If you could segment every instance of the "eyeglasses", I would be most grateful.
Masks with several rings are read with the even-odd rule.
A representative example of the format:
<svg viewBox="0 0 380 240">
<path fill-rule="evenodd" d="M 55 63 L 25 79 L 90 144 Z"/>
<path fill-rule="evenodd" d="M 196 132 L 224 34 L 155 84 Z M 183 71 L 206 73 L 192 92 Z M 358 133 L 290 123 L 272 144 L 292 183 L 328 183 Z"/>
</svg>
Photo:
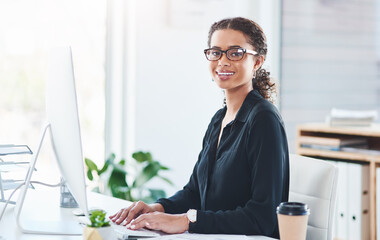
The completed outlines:
<svg viewBox="0 0 380 240">
<path fill-rule="evenodd" d="M 204 52 L 207 59 L 207 60 L 212 61 L 216 61 L 222 58 L 223 53 L 225 53 L 228 59 L 232 61 L 237 61 L 242 60 L 246 53 L 248 54 L 257 55 L 259 54 L 256 51 L 250 50 L 243 48 L 231 48 L 224 51 L 219 49 L 211 48 L 207 49 L 205 49 Z"/>
</svg>

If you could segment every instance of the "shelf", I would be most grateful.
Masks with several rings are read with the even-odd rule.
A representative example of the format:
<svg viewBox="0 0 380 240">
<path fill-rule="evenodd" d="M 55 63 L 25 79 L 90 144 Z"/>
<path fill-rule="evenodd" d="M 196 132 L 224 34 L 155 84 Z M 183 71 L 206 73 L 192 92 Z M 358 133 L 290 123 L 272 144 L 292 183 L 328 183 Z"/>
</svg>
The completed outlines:
<svg viewBox="0 0 380 240">
<path fill-rule="evenodd" d="M 363 154 L 361 153 L 346 152 L 336 151 L 331 151 L 315 149 L 307 148 L 298 148 L 297 150 L 297 154 L 308 156 L 320 157 L 327 158 L 331 158 L 349 160 L 358 161 L 369 162 L 373 162 L 380 163 L 380 156 Z"/>
<path fill-rule="evenodd" d="M 318 158 L 330 159 L 349 161 L 356 161 L 370 164 L 369 165 L 369 174 L 368 178 L 369 184 L 369 211 L 370 239 L 376 239 L 376 181 L 376 168 L 380 166 L 380 157 L 377 153 L 380 149 L 380 124 L 372 124 L 371 126 L 363 127 L 334 126 L 324 123 L 308 123 L 297 126 L 297 133 L 296 150 L 297 154 Z M 368 150 L 376 150 L 376 152 L 356 152 L 360 150 L 350 148 L 351 151 L 334 151 L 322 149 L 318 149 L 301 147 L 301 136 L 313 136 L 321 138 L 337 138 L 341 137 L 366 138 L 368 142 Z"/>
<path fill-rule="evenodd" d="M 300 131 L 314 132 L 323 133 L 332 133 L 337 134 L 352 135 L 370 137 L 380 137 L 380 124 L 373 124 L 370 126 L 358 127 L 336 126 L 330 126 L 329 124 L 325 123 L 308 123 L 297 126 L 297 129 Z"/>
</svg>

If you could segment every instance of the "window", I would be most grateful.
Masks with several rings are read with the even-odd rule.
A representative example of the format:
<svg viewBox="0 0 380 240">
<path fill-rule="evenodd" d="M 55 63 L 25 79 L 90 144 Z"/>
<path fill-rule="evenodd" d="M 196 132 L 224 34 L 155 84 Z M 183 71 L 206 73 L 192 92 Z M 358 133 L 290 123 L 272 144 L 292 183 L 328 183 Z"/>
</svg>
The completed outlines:
<svg viewBox="0 0 380 240">
<path fill-rule="evenodd" d="M 94 1 L 86 0 L 42 1 L 15 0 L 17 1 L 0 1 L 0 87 L 1 91 L 0 98 L 0 144 L 28 144 L 33 151 L 39 141 L 40 134 L 45 118 L 45 79 L 47 75 L 47 64 L 49 49 L 53 46 L 71 45 L 73 52 L 74 69 L 75 73 L 84 156 L 99 161 L 104 161 L 104 110 L 105 106 L 104 89 L 105 69 L 104 71 L 105 53 L 106 11 L 106 0 Z"/>
</svg>

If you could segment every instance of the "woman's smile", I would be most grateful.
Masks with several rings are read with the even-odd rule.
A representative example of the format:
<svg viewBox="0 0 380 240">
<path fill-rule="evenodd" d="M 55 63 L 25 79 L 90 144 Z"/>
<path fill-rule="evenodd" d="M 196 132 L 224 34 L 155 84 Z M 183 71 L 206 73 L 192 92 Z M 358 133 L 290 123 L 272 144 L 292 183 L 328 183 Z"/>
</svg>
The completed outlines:
<svg viewBox="0 0 380 240">
<path fill-rule="evenodd" d="M 219 79 L 223 81 L 230 79 L 235 73 L 234 71 L 224 70 L 217 70 L 216 73 Z"/>
</svg>

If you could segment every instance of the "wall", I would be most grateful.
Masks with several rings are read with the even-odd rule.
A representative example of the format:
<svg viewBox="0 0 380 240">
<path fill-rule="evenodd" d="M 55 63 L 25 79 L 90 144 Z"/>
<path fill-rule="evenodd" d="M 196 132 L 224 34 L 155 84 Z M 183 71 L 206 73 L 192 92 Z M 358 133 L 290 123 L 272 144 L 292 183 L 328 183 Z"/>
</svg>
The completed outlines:
<svg viewBox="0 0 380 240">
<path fill-rule="evenodd" d="M 140 0 L 138 1 L 129 1 L 130 13 L 126 18 L 129 22 L 126 40 L 127 41 L 125 55 L 128 60 L 124 68 L 130 71 L 125 73 L 125 82 L 122 100 L 126 100 L 124 107 L 126 125 L 124 135 L 125 142 L 121 144 L 127 157 L 134 150 L 152 151 L 154 157 L 172 169 L 164 175 L 176 182 L 176 187 L 167 189 L 169 194 L 183 187 L 189 178 L 201 147 L 202 139 L 212 115 L 222 106 L 223 95 L 221 90 L 212 82 L 208 69 L 208 64 L 203 53 L 203 49 L 207 48 L 207 35 L 210 24 L 225 17 L 239 16 L 248 17 L 262 25 L 268 36 L 270 47 L 275 43 L 280 44 L 274 37 L 279 37 L 277 29 L 279 25 L 272 27 L 274 19 L 279 19 L 278 11 L 279 6 L 271 1 L 260 2 L 256 1 L 211 0 L 205 1 L 189 0 L 161 1 Z M 280 48 L 273 46 L 274 51 L 270 52 L 267 65 L 274 75 L 279 73 L 278 69 L 279 63 L 274 53 Z M 161 185 L 160 181 L 152 184 Z M 114 131 L 118 129 L 113 125 Z M 131 39 L 131 34 L 136 37 Z"/>
<path fill-rule="evenodd" d="M 347 1 L 335 0 L 314 0 L 310 1 L 292 0 L 284 0 L 283 7 L 283 29 L 281 109 L 283 117 L 286 123 L 291 152 L 295 150 L 295 143 L 296 125 L 305 122 L 323 122 L 333 107 L 337 108 L 357 110 L 380 110 L 380 57 L 375 51 L 379 52 L 380 42 L 375 40 L 380 31 L 379 10 L 376 11 L 376 5 L 379 9 L 379 1 L 373 0 L 351 0 Z"/>
</svg>

